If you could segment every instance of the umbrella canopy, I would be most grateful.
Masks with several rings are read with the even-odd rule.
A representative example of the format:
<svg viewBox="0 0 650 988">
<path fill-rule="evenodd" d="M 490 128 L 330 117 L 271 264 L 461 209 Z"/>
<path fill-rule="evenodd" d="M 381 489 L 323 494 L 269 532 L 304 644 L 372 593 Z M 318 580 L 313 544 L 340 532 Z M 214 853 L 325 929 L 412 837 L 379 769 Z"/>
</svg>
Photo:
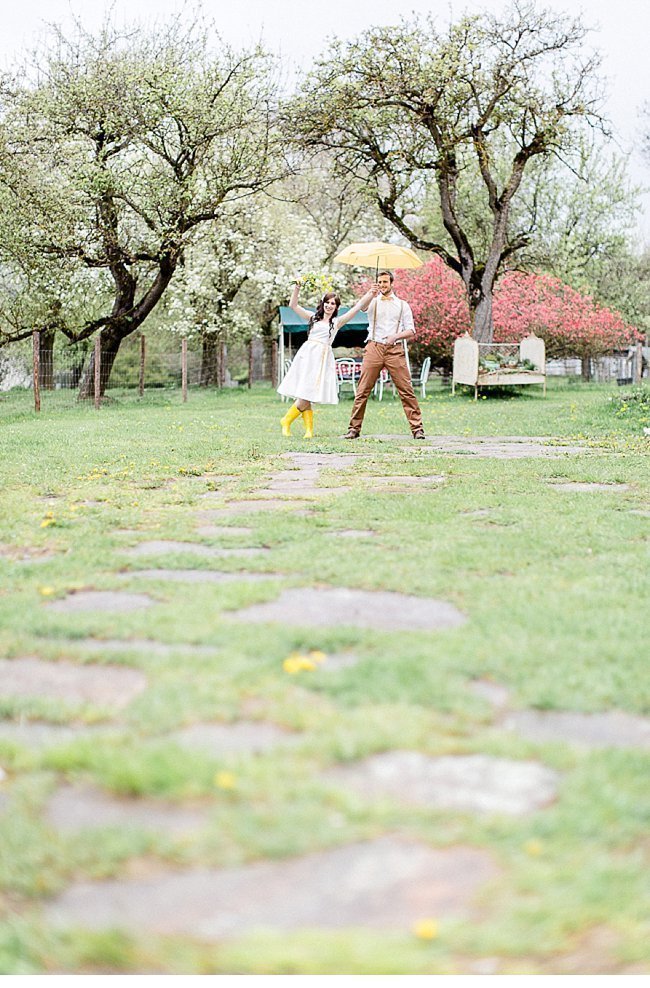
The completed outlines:
<svg viewBox="0 0 650 988">
<path fill-rule="evenodd" d="M 421 267 L 423 263 L 410 248 L 400 246 L 382 242 L 352 243 L 335 257 L 334 261 L 355 266 L 382 268 L 413 269 Z"/>
</svg>

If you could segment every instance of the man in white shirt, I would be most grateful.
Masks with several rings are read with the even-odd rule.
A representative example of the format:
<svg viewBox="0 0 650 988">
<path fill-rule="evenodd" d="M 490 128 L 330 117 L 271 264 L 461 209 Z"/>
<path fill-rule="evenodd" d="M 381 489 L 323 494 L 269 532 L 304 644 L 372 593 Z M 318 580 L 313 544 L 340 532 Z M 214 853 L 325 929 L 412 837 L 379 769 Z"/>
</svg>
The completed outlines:
<svg viewBox="0 0 650 988">
<path fill-rule="evenodd" d="M 379 295 L 367 304 L 366 310 L 369 314 L 369 330 L 357 389 L 348 431 L 344 438 L 355 439 L 360 435 L 367 402 L 382 369 L 386 368 L 398 392 L 414 438 L 425 439 L 421 411 L 412 386 L 410 373 L 402 341 L 416 336 L 412 311 L 408 303 L 398 298 L 393 291 L 393 274 L 383 270 L 378 276 Z"/>
</svg>

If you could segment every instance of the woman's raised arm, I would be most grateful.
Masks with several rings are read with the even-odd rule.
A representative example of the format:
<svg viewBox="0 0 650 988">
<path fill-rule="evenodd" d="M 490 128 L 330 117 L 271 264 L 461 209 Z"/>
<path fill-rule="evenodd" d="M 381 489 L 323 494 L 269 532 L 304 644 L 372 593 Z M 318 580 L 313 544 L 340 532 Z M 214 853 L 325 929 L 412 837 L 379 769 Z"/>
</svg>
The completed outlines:
<svg viewBox="0 0 650 988">
<path fill-rule="evenodd" d="M 300 281 L 294 282 L 292 294 L 289 306 L 296 314 L 309 321 L 313 314 L 313 312 L 304 308 L 298 304 L 298 299 L 300 287 Z"/>
<path fill-rule="evenodd" d="M 367 306 L 377 294 L 379 290 L 376 286 L 374 286 L 363 296 L 343 315 L 337 319 L 337 325 L 339 328 L 344 325 L 354 317 L 359 311 Z"/>
</svg>

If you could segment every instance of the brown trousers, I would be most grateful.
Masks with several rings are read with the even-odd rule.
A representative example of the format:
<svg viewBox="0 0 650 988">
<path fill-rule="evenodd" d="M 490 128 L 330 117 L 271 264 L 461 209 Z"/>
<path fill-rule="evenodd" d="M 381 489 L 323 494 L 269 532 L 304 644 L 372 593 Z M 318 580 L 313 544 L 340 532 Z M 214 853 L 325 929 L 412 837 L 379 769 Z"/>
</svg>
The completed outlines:
<svg viewBox="0 0 650 988">
<path fill-rule="evenodd" d="M 413 435 L 422 428 L 422 418 L 421 411 L 412 386 L 410 373 L 408 368 L 403 344 L 388 345 L 369 341 L 366 346 L 349 427 L 357 433 L 361 432 L 367 401 L 382 369 L 386 367 L 399 394 L 408 421 Z"/>
</svg>

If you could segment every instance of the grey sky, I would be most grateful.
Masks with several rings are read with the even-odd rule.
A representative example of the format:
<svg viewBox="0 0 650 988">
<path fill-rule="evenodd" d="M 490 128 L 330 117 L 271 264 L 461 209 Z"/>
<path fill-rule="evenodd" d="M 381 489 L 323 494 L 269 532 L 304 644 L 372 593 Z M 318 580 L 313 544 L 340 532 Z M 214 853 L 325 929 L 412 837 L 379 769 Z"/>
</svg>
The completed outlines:
<svg viewBox="0 0 650 988">
<path fill-rule="evenodd" d="M 307 0 L 202 0 L 203 11 L 216 22 L 224 39 L 239 47 L 262 39 L 268 48 L 279 53 L 299 71 L 334 36 L 351 37 L 370 25 L 396 23 L 413 13 L 430 13 L 444 24 L 466 11 L 503 10 L 506 0 L 322 0 L 318 3 Z M 646 0 L 591 0 L 588 4 L 566 0 L 544 0 L 542 5 L 564 13 L 581 14 L 585 23 L 593 28 L 592 43 L 603 55 L 603 74 L 606 78 L 608 95 L 606 112 L 613 124 L 620 149 L 630 154 L 630 176 L 636 184 L 650 186 L 650 163 L 643 160 L 640 151 L 640 110 L 644 102 L 650 102 L 650 75 L 648 49 L 650 34 L 650 3 Z M 0 62 L 7 68 L 19 50 L 32 46 L 48 21 L 70 26 L 75 14 L 87 28 L 96 28 L 111 5 L 116 22 L 164 20 L 183 9 L 183 0 L 20 0 L 14 4 L 4 0 L 0 38 Z M 639 222 L 639 237 L 650 245 L 650 192 L 643 195 L 644 213 Z"/>
</svg>

